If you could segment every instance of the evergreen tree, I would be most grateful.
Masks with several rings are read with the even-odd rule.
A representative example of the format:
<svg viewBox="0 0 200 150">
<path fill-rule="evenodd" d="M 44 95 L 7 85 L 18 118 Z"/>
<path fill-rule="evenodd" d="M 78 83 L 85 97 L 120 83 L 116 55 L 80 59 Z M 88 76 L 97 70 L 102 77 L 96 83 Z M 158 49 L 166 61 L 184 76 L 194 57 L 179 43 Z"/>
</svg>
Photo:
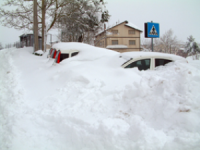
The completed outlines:
<svg viewBox="0 0 200 150">
<path fill-rule="evenodd" d="M 0 44 L 0 50 L 4 48 L 3 47 L 1 43 Z"/>
<path fill-rule="evenodd" d="M 195 41 L 195 40 L 192 35 L 188 37 L 187 40 L 189 41 L 186 42 L 185 51 L 188 52 L 188 53 L 191 57 L 192 55 L 194 59 L 199 59 L 199 57 L 200 49 L 198 45 Z"/>
<path fill-rule="evenodd" d="M 103 23 L 108 21 L 109 17 L 108 11 L 106 10 L 105 9 L 105 4 L 103 1 L 97 0 L 75 0 L 74 2 L 69 5 L 65 6 L 65 11 L 63 16 L 59 21 L 59 26 L 61 29 L 61 41 L 70 42 L 74 41 L 79 42 L 83 42 L 90 43 L 91 45 L 91 41 L 93 41 L 94 34 L 100 29 Z"/>
</svg>

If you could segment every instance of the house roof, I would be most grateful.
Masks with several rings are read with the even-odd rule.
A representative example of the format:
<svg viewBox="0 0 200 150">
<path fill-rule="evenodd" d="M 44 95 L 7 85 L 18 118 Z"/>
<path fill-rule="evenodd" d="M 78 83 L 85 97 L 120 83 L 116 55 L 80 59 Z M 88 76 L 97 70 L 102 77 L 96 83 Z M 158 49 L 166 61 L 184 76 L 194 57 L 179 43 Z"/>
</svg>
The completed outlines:
<svg viewBox="0 0 200 150">
<path fill-rule="evenodd" d="M 18 37 L 27 37 L 29 35 L 33 35 L 33 33 L 29 33 L 27 34 L 23 34 L 20 36 Z M 39 36 L 39 35 L 37 36 L 41 38 L 43 36 Z"/>
<path fill-rule="evenodd" d="M 143 32 L 141 29 L 132 23 L 127 21 L 125 21 L 120 23 L 119 23 L 105 30 L 106 31 L 117 26 L 123 24 L 121 23 L 126 23 L 125 26 L 127 26 L 131 28 L 135 29 L 141 32 Z M 103 31 L 99 32 L 99 33 L 94 36 L 96 36 L 104 32 L 105 31 Z"/>
</svg>

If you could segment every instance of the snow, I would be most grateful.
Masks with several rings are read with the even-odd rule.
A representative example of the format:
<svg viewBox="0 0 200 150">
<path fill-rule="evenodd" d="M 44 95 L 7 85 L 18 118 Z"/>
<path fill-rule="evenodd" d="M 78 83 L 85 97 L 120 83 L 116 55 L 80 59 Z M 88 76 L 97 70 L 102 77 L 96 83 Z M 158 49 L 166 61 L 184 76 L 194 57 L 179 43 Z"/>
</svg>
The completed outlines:
<svg viewBox="0 0 200 150">
<path fill-rule="evenodd" d="M 106 35 L 113 35 L 113 33 L 108 31 L 106 31 Z"/>
<path fill-rule="evenodd" d="M 149 57 L 166 58 L 177 61 L 187 62 L 185 58 L 177 55 L 164 53 L 156 52 L 147 52 L 144 51 L 140 52 L 125 52 L 121 54 L 121 58 L 122 57 L 127 60 L 132 59 L 130 58 L 134 58 L 138 59 L 136 58 Z"/>
<path fill-rule="evenodd" d="M 129 22 L 125 25 L 135 29 L 142 31 L 141 29 L 134 24 L 130 22 Z"/>
<path fill-rule="evenodd" d="M 120 66 L 126 61 L 119 53 L 79 43 L 63 43 L 61 47 L 66 47 L 76 49 L 80 51 L 77 56 L 64 60 L 59 64 L 53 65 L 53 60 L 46 59 L 48 52 L 39 57 L 32 54 L 32 47 L 17 49 L 13 48 L 0 51 L 0 124 L 0 150 L 67 150 L 121 150 L 170 150 L 174 149 L 178 150 L 199 149 L 200 145 L 200 95 L 199 91 L 200 83 L 200 60 L 190 60 L 189 63 L 171 63 L 165 67 L 161 66 L 153 71 L 138 71 L 138 69 L 124 69 Z"/>
<path fill-rule="evenodd" d="M 43 54 L 44 52 L 42 50 L 38 50 L 35 52 L 33 53 L 39 54 Z"/>
<path fill-rule="evenodd" d="M 116 48 L 122 49 L 120 48 L 124 49 L 122 48 L 129 48 L 125 45 L 109 45 L 105 48 L 109 48 L 107 49 L 111 48 L 115 49 L 113 48 L 117 49 Z"/>
<path fill-rule="evenodd" d="M 179 50 L 185 51 L 185 48 L 179 48 Z"/>
</svg>

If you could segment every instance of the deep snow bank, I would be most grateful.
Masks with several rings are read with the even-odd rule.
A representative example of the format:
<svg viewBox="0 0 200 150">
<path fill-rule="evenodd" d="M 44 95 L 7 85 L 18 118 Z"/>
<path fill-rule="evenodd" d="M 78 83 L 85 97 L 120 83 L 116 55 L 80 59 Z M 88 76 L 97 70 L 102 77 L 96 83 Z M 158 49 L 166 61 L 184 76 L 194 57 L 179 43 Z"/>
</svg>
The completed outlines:
<svg viewBox="0 0 200 150">
<path fill-rule="evenodd" d="M 31 54 L 27 47 L 23 49 L 16 49 L 4 50 L 0 52 L 1 61 L 0 80 L 0 115 L 1 119 L 0 126 L 0 141 L 1 149 L 18 150 L 42 150 L 46 149 L 51 150 L 63 150 L 67 149 L 74 150 L 86 149 L 99 150 L 115 150 L 150 149 L 154 150 L 159 149 L 169 150 L 174 149 L 186 150 L 191 149 L 199 149 L 200 145 L 200 96 L 199 92 L 200 82 L 200 61 L 195 61 L 189 64 L 177 63 L 172 63 L 164 67 L 160 67 L 154 71 L 139 71 L 136 69 L 124 69 L 119 66 L 124 60 L 120 58 L 117 53 L 102 56 L 90 53 L 90 59 L 79 56 L 67 59 L 57 65 L 52 65 L 54 60 L 47 60 L 46 53 L 42 57 L 36 56 Z M 83 55 L 86 56 L 89 51 L 83 49 Z M 96 59 L 92 59 L 94 55 Z"/>
</svg>

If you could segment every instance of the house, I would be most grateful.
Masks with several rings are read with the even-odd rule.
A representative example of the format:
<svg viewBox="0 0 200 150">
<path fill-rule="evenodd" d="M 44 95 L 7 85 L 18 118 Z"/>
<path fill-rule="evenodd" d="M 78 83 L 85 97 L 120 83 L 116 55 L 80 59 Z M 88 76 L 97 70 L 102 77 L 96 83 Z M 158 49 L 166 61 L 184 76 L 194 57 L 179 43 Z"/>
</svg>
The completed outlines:
<svg viewBox="0 0 200 150">
<path fill-rule="evenodd" d="M 101 32 L 96 35 L 95 38 L 94 44 L 95 46 L 110 49 L 119 52 L 139 51 L 141 51 L 142 47 L 141 49 L 140 35 L 142 31 L 138 27 L 131 23 L 127 21 L 124 21 L 110 28 L 107 29 L 106 30 L 104 26 L 104 31 Z"/>
<path fill-rule="evenodd" d="M 33 34 L 22 34 L 20 37 L 19 35 L 20 39 L 20 47 L 22 47 L 26 46 L 27 47 L 32 46 L 33 48 L 33 42 L 34 38 Z M 38 36 L 38 39 L 39 49 L 42 49 L 42 37 L 40 36 Z"/>
<path fill-rule="evenodd" d="M 182 57 L 186 58 L 188 56 L 188 52 L 185 51 L 185 48 L 179 48 L 176 53 L 176 55 L 182 56 Z"/>
</svg>

